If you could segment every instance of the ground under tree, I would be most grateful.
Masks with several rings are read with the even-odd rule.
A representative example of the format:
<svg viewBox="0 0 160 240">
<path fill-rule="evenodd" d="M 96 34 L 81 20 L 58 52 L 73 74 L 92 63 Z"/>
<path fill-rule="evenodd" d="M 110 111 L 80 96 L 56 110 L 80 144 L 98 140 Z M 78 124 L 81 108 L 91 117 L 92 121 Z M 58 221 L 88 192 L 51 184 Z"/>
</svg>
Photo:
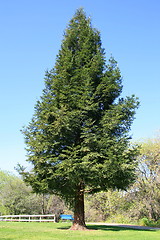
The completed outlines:
<svg viewBox="0 0 160 240">
<path fill-rule="evenodd" d="M 84 194 L 97 192 L 111 188 L 114 189 L 125 189 L 130 183 L 134 181 L 135 176 L 134 172 L 136 164 L 135 157 L 137 149 L 130 145 L 129 131 L 133 120 L 138 103 L 137 99 L 133 96 L 124 98 L 119 97 L 122 91 L 122 82 L 121 75 L 115 60 L 111 57 L 107 63 L 105 59 L 105 53 L 101 43 L 100 33 L 96 29 L 92 27 L 91 20 L 86 15 L 82 9 L 78 9 L 68 25 L 56 60 L 54 68 L 47 72 L 45 76 L 45 88 L 41 97 L 35 107 L 35 112 L 31 121 L 23 130 L 27 147 L 28 155 L 27 161 L 31 162 L 33 167 L 31 171 L 22 173 L 26 182 L 30 183 L 35 192 L 48 192 L 56 194 L 62 197 L 70 206 L 74 212 L 74 219 L 72 229 L 85 229 L 84 198 Z"/>
</svg>

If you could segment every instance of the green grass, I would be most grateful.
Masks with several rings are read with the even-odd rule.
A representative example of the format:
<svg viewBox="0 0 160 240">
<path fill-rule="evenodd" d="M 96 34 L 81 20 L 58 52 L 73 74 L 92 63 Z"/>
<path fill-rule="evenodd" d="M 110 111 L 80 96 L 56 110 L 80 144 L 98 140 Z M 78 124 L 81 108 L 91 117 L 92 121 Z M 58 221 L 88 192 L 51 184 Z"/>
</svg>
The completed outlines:
<svg viewBox="0 0 160 240">
<path fill-rule="evenodd" d="M 116 227 L 112 226 L 96 225 L 97 224 L 88 226 L 91 231 L 72 231 L 66 230 L 70 227 L 70 223 L 39 223 L 7 222 L 0 222 L 0 240 L 67 240 L 71 239 L 76 240 L 160 240 L 160 231 L 152 230 L 138 230 Z"/>
</svg>

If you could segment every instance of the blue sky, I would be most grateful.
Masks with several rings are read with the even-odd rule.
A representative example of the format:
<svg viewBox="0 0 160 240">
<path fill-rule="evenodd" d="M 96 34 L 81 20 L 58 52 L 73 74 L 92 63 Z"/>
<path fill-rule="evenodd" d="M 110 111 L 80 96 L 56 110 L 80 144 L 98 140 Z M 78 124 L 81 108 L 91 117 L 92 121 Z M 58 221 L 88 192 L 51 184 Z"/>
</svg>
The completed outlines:
<svg viewBox="0 0 160 240">
<path fill-rule="evenodd" d="M 26 153 L 25 150 L 24 138 L 20 131 L 25 124 L 26 126 L 32 117 L 34 110 L 34 105 L 39 98 L 44 87 L 44 74 L 47 69 L 51 69 L 54 65 L 56 56 L 60 47 L 64 31 L 69 21 L 73 16 L 77 8 L 83 7 L 89 17 L 91 15 L 92 23 L 101 33 L 102 43 L 106 51 L 106 59 L 112 54 L 117 61 L 123 77 L 123 96 L 129 96 L 134 94 L 140 99 L 141 105 L 136 115 L 136 118 L 132 126 L 131 134 L 133 135 L 133 140 L 143 139 L 154 136 L 160 128 L 160 113 L 159 109 L 160 97 L 160 49 L 159 45 L 160 41 L 160 0 L 96 0 L 61 0 L 57 1 L 51 0 L 6 0 L 0 2 L 0 81 L 1 85 L 0 100 L 0 130 L 1 134 L 0 143 L 0 169 L 14 172 L 14 168 L 18 162 L 25 166 Z"/>
</svg>

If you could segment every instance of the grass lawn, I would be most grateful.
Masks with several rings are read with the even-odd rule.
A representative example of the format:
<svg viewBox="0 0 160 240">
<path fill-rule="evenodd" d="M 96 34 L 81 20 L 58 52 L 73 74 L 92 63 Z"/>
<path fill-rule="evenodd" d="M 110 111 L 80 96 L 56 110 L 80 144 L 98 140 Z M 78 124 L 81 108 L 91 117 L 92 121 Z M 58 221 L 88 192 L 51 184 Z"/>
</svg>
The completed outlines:
<svg viewBox="0 0 160 240">
<path fill-rule="evenodd" d="M 0 222 L 0 240 L 66 240 L 70 239 L 77 240 L 130 240 L 160 240 L 160 231 L 152 230 L 138 230 L 116 227 L 112 226 L 96 225 L 97 224 L 88 226 L 91 231 L 72 231 L 66 230 L 70 227 L 70 223 L 39 223 L 31 222 L 33 223 L 25 222 Z"/>
</svg>

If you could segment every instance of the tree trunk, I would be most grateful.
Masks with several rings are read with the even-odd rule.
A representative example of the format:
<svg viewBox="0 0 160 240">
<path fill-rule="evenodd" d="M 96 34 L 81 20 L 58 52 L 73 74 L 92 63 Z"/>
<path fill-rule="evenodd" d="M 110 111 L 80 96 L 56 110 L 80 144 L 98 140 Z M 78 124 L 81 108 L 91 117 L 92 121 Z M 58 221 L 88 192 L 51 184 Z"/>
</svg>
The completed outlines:
<svg viewBox="0 0 160 240">
<path fill-rule="evenodd" d="M 46 214 L 45 213 L 45 196 L 46 195 L 42 194 L 42 215 Z"/>
<path fill-rule="evenodd" d="M 78 187 L 77 192 L 75 198 L 74 214 L 74 218 L 72 228 L 71 226 L 70 230 L 87 230 L 85 222 L 84 204 L 84 191 L 83 184 L 80 184 Z"/>
</svg>

